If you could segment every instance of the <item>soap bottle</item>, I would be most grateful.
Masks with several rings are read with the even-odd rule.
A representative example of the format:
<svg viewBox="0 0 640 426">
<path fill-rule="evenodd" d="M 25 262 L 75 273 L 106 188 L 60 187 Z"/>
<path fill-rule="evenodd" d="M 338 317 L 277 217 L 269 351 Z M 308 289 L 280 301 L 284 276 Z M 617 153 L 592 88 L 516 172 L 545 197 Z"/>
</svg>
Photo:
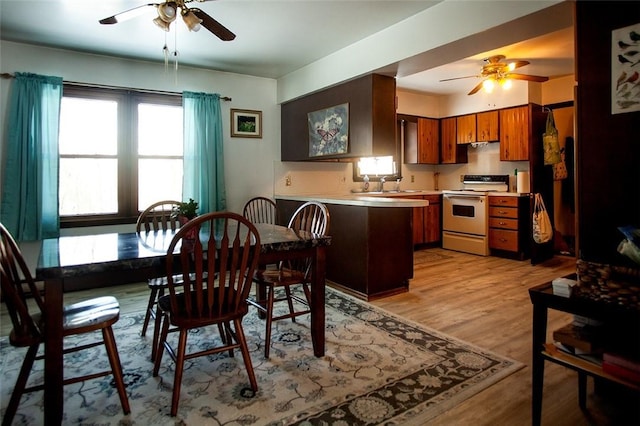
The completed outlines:
<svg viewBox="0 0 640 426">
<path fill-rule="evenodd" d="M 368 175 L 365 175 L 363 179 L 364 183 L 363 191 L 366 192 L 369 190 L 369 179 Z"/>
</svg>

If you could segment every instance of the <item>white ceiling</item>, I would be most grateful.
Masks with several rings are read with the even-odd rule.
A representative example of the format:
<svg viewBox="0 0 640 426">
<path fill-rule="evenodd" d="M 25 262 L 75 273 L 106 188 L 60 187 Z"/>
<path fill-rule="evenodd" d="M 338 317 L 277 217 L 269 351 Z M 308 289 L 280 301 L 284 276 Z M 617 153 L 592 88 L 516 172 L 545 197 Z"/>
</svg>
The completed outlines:
<svg viewBox="0 0 640 426">
<path fill-rule="evenodd" d="M 236 40 L 223 42 L 205 29 L 191 34 L 180 19 L 171 24 L 172 31 L 166 34 L 150 21 L 157 15 L 155 7 L 148 7 L 148 12 L 136 18 L 113 25 L 99 25 L 98 20 L 149 3 L 143 0 L 0 0 L 0 36 L 3 40 L 34 44 L 100 54 L 163 62 L 162 48 L 166 43 L 170 50 L 177 50 L 180 64 L 271 78 L 278 78 L 435 5 L 439 1 L 327 0 L 274 1 L 224 0 L 188 3 L 188 7 L 199 7 L 237 35 Z M 398 77 L 398 87 L 433 94 L 449 94 L 467 92 L 478 83 L 476 78 L 439 83 L 441 79 L 479 74 L 483 58 L 501 53 L 509 59 L 529 60 L 531 64 L 519 69 L 519 73 L 555 77 L 573 73 L 574 60 L 573 29 L 569 28 L 522 42 L 478 53 L 465 59 L 415 74 Z"/>
</svg>

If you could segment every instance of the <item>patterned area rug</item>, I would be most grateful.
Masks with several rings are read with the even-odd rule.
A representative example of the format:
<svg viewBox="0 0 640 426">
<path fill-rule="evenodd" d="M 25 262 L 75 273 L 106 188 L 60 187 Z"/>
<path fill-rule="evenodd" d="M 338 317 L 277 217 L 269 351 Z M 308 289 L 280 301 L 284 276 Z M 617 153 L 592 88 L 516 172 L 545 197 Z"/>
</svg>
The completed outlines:
<svg viewBox="0 0 640 426">
<path fill-rule="evenodd" d="M 114 328 L 127 384 L 132 413 L 124 417 L 115 388 L 108 377 L 66 386 L 64 424 L 103 425 L 150 424 L 159 425 L 329 425 L 422 424 L 521 368 L 522 364 L 410 322 L 328 288 L 326 315 L 326 355 L 322 358 L 313 357 L 307 316 L 300 317 L 296 323 L 287 320 L 274 323 L 270 360 L 263 357 L 264 323 L 252 309 L 243 322 L 259 384 L 259 392 L 253 397 L 246 397 L 242 390 L 248 387 L 248 381 L 239 351 L 231 359 L 227 353 L 191 360 L 185 367 L 178 417 L 169 417 L 173 376 L 173 363 L 165 353 L 159 377 L 152 377 L 152 364 L 149 360 L 151 336 L 140 337 L 142 314 L 123 315 Z M 3 414 L 25 352 L 12 348 L 5 337 L 0 340 L 0 395 Z M 43 392 L 35 392 L 22 397 L 15 424 L 43 424 Z M 107 362 L 102 346 L 88 354 L 70 355 L 65 360 L 65 371 L 68 375 L 104 367 Z M 189 345 L 207 346 L 209 340 L 220 338 L 214 328 L 190 335 Z M 29 383 L 42 380 L 42 362 L 37 362 Z"/>
</svg>

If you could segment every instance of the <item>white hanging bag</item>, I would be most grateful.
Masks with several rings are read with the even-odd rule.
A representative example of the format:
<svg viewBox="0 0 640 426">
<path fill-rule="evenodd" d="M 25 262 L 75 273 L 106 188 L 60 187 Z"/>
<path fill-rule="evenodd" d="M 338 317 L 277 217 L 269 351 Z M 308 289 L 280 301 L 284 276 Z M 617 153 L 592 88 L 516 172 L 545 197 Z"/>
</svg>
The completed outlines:
<svg viewBox="0 0 640 426">
<path fill-rule="evenodd" d="M 533 238 L 536 243 L 541 244 L 548 242 L 553 238 L 553 228 L 545 206 L 541 194 L 537 193 L 536 192 L 534 201 L 533 222 Z"/>
</svg>

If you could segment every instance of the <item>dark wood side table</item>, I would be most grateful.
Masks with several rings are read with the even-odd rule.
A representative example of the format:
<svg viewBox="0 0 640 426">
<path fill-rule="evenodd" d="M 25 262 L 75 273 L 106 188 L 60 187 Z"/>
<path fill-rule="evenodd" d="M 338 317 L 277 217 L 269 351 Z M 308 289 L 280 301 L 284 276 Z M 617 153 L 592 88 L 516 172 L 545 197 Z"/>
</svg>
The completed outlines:
<svg viewBox="0 0 640 426">
<path fill-rule="evenodd" d="M 538 426 L 541 422 L 542 401 L 544 374 L 544 361 L 550 361 L 572 369 L 578 372 L 579 402 L 581 409 L 586 409 L 586 382 L 587 376 L 598 377 L 615 382 L 636 390 L 640 392 L 640 386 L 620 378 L 605 373 L 600 366 L 575 356 L 557 350 L 552 342 L 546 344 L 548 310 L 552 309 L 586 317 L 603 322 L 617 329 L 625 328 L 627 335 L 640 339 L 638 332 L 640 328 L 640 311 L 613 304 L 594 301 L 589 299 L 575 297 L 567 298 L 553 294 L 552 282 L 546 283 L 529 289 L 530 298 L 533 306 L 532 387 L 532 426 Z M 575 279 L 575 274 L 566 277 Z M 614 340 L 618 333 L 613 333 Z"/>
</svg>

